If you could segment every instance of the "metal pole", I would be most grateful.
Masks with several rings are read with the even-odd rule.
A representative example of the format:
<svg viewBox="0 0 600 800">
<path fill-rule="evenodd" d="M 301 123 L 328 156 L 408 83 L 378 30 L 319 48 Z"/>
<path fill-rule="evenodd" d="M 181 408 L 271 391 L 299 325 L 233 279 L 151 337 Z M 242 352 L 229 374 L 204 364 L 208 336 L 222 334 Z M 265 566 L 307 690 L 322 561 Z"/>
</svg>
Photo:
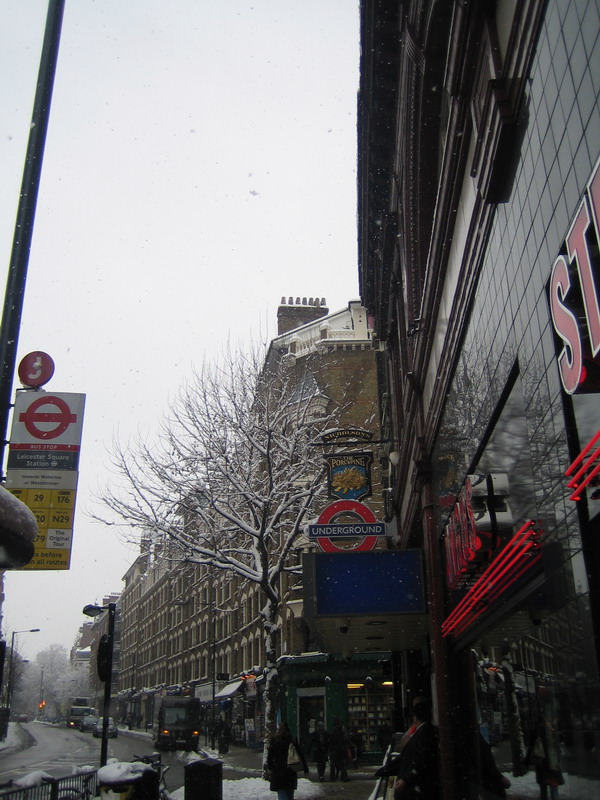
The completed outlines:
<svg viewBox="0 0 600 800">
<path fill-rule="evenodd" d="M 111 692 L 113 660 L 114 648 L 114 633 L 116 604 L 110 602 L 107 607 L 108 612 L 107 649 L 107 672 L 104 684 L 103 719 L 100 762 L 101 767 L 106 765 L 108 756 L 108 728 L 110 712 Z"/>
<path fill-rule="evenodd" d="M 210 607 L 211 611 L 212 664 L 211 668 L 212 678 L 212 695 L 211 718 L 211 746 L 214 751 L 215 747 L 215 710 L 216 688 L 216 626 L 215 603 L 215 587 L 213 583 L 211 598 L 211 603 Z"/>
<path fill-rule="evenodd" d="M 9 667 L 7 683 L 7 700 L 6 704 L 8 709 L 10 720 L 11 698 L 12 694 L 13 674 L 13 669 L 15 641 L 15 637 L 17 634 L 17 632 L 13 632 L 11 638 L 11 648 L 9 660 Z"/>
<path fill-rule="evenodd" d="M 40 683 L 39 697 L 38 706 L 38 717 L 42 717 L 43 707 L 42 703 L 44 699 L 44 667 L 41 668 Z"/>
<path fill-rule="evenodd" d="M 18 206 L 0 333 L 0 478 L 3 469 L 5 449 L 12 395 L 12 384 L 15 367 L 27 272 L 43 158 L 60 38 L 65 0 L 49 0 L 45 31 L 29 138 Z"/>
<path fill-rule="evenodd" d="M 40 629 L 25 629 L 27 630 L 14 631 L 11 636 L 11 651 L 9 661 L 9 669 L 7 687 L 7 706 L 9 715 L 10 717 L 10 710 L 12 703 L 12 697 L 14 678 L 14 663 L 15 641 L 16 636 L 21 633 L 39 632 Z"/>
</svg>

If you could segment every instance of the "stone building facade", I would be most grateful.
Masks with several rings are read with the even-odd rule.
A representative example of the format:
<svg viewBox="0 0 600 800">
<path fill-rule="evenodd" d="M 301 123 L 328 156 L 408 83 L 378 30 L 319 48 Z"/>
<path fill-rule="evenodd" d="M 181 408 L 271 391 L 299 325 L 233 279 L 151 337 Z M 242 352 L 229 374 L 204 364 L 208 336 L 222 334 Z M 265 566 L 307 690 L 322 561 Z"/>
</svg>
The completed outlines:
<svg viewBox="0 0 600 800">
<path fill-rule="evenodd" d="M 251 743 L 262 737 L 263 713 L 261 697 L 265 661 L 264 642 L 260 612 L 261 596 L 258 586 L 229 573 L 212 573 L 208 566 L 172 564 L 165 550 L 143 541 L 141 554 L 125 573 L 119 611 L 121 622 L 120 663 L 120 691 L 117 700 L 118 716 L 142 726 L 151 725 L 161 696 L 172 692 L 198 696 L 204 706 L 205 733 L 220 718 L 230 726 L 235 741 Z M 339 407 L 335 426 L 368 428 L 377 442 L 379 438 L 377 371 L 378 346 L 373 342 L 367 316 L 359 301 L 352 301 L 341 311 L 330 314 L 322 298 L 283 298 L 278 311 L 279 335 L 272 340 L 266 356 L 265 369 L 286 370 L 297 385 L 303 400 L 327 411 Z M 302 581 L 285 573 L 281 577 L 282 608 L 276 645 L 277 655 L 295 657 L 320 647 L 303 618 Z M 373 458 L 372 477 L 373 506 L 378 514 L 382 513 L 381 479 L 377 445 Z M 306 724 L 300 718 L 302 703 L 291 702 L 284 687 L 284 712 L 295 730 Z M 302 536 L 290 558 L 290 564 L 301 564 L 302 553 L 315 548 L 308 538 Z M 324 688 L 327 669 L 313 676 L 312 683 Z M 330 725 L 325 704 L 319 713 Z M 346 704 L 337 700 L 336 713 Z M 374 672 L 363 664 L 361 672 Z"/>
</svg>

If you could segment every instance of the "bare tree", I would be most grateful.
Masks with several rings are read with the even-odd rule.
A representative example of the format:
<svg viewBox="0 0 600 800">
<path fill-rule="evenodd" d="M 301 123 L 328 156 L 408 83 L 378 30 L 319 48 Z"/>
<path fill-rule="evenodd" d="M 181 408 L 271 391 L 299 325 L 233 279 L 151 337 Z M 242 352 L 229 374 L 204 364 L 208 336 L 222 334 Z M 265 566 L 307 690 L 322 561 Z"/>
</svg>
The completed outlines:
<svg viewBox="0 0 600 800">
<path fill-rule="evenodd" d="M 156 445 L 138 443 L 134 449 L 118 449 L 114 463 L 123 485 L 102 495 L 104 505 L 145 540 L 161 543 L 163 558 L 201 565 L 231 573 L 259 586 L 265 601 L 261 611 L 266 656 L 265 675 L 265 715 L 267 740 L 273 732 L 276 707 L 276 634 L 281 603 L 281 578 L 284 571 L 300 573 L 300 561 L 295 555 L 307 518 L 315 513 L 316 501 L 326 495 L 321 452 L 313 445 L 316 437 L 332 420 L 331 404 L 310 374 L 296 372 L 294 361 L 271 351 L 267 356 L 256 347 L 250 354 L 229 351 L 220 363 L 207 363 L 181 391 L 171 409 Z M 112 520 L 95 516 L 110 525 Z"/>
</svg>

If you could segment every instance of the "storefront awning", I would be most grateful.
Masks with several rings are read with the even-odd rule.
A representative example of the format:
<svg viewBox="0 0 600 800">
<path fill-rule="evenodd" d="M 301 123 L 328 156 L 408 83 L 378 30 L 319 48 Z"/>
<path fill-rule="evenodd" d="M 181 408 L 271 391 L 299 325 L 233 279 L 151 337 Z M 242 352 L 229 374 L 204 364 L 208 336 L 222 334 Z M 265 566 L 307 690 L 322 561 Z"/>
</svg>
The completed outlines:
<svg viewBox="0 0 600 800">
<path fill-rule="evenodd" d="M 221 699 L 229 697 L 233 695 L 243 684 L 243 680 L 240 679 L 234 682 L 228 684 L 215 695 L 215 699 Z"/>
</svg>

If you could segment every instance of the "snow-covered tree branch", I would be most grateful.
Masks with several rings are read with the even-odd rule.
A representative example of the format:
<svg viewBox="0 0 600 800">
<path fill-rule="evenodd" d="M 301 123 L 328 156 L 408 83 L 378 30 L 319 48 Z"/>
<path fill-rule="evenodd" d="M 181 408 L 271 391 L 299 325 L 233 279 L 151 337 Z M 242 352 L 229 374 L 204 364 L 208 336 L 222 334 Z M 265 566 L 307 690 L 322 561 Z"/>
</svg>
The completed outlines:
<svg viewBox="0 0 600 800">
<path fill-rule="evenodd" d="M 180 392 L 163 424 L 157 444 L 138 443 L 134 448 L 118 448 L 113 461 L 120 480 L 101 497 L 104 507 L 151 547 L 160 546 L 161 558 L 206 566 L 228 572 L 259 585 L 265 602 L 261 611 L 265 640 L 267 682 L 275 670 L 275 638 L 281 601 L 281 572 L 300 572 L 299 560 L 290 558 L 309 520 L 326 495 L 322 452 L 313 442 L 331 423 L 335 411 L 309 374 L 298 375 L 284 358 L 257 348 L 250 353 L 229 351 L 219 363 L 206 363 Z M 267 690 L 267 719 L 274 720 L 273 693 Z M 94 517 L 108 525 L 116 523 L 104 513 Z"/>
</svg>

